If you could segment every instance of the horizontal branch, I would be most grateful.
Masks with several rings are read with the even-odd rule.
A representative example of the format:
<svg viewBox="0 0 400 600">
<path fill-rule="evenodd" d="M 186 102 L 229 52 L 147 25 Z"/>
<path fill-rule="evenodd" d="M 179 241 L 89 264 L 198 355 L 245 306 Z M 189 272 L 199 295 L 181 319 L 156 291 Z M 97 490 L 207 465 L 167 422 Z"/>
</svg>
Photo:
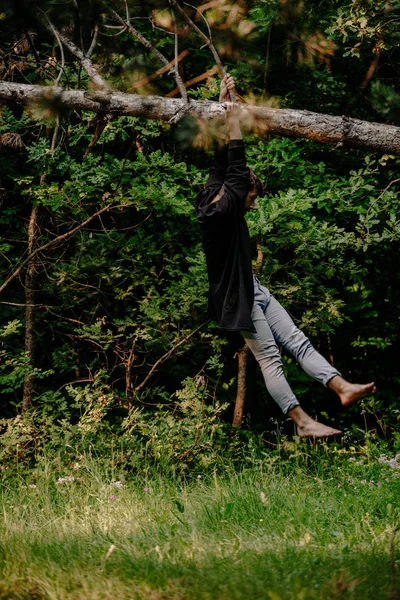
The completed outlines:
<svg viewBox="0 0 400 600">
<path fill-rule="evenodd" d="M 333 116 L 302 110 L 250 106 L 241 104 L 238 108 L 240 119 L 244 127 L 252 131 L 309 139 L 322 143 L 363 149 L 367 150 L 400 155 L 400 127 L 345 117 Z M 155 120 L 174 121 L 184 115 L 190 115 L 197 119 L 222 121 L 226 119 L 226 105 L 216 102 L 191 100 L 188 105 L 181 99 L 136 95 L 119 92 L 102 91 L 63 90 L 59 88 L 13 83 L 2 81 L 0 85 L 0 101 L 26 103 L 44 101 L 53 101 L 55 106 L 104 113 L 104 106 L 114 119 L 122 114 Z"/>
</svg>

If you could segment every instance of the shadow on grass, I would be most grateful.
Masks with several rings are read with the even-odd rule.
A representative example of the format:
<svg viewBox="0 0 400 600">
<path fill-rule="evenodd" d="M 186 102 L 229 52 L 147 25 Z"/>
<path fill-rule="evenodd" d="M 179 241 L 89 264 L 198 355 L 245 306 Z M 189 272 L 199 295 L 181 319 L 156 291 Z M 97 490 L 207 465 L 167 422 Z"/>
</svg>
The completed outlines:
<svg viewBox="0 0 400 600">
<path fill-rule="evenodd" d="M 394 582 L 389 555 L 371 550 L 367 552 L 344 547 L 341 551 L 325 548 L 296 547 L 277 552 L 269 551 L 241 551 L 239 539 L 236 548 L 231 546 L 223 553 L 196 554 L 192 546 L 180 547 L 177 553 L 169 543 L 151 549 L 135 546 L 134 540 L 114 549 L 106 560 L 103 543 L 86 543 L 85 551 L 80 543 L 79 554 L 74 553 L 78 548 L 50 545 L 21 550 L 20 556 L 2 556 L 0 592 L 0 600 L 67 600 L 145 600 L 269 600 L 350 598 L 354 600 L 398 600 L 400 596 L 399 581 Z"/>
</svg>

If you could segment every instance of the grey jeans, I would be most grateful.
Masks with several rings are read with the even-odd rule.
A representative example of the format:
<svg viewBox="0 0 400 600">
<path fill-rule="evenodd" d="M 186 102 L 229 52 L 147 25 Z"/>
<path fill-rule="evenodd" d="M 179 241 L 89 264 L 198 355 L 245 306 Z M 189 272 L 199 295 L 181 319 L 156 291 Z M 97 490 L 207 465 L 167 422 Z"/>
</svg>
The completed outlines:
<svg viewBox="0 0 400 600">
<path fill-rule="evenodd" d="M 271 396 L 285 414 L 299 404 L 284 375 L 281 357 L 278 346 L 281 346 L 294 357 L 305 372 L 313 378 L 326 386 L 332 378 L 340 373 L 333 367 L 317 352 L 303 332 L 298 329 L 287 312 L 265 287 L 260 284 L 258 280 L 254 275 L 254 303 L 252 313 L 252 319 L 257 333 L 242 331 L 242 335 L 261 368 L 267 390 Z"/>
</svg>

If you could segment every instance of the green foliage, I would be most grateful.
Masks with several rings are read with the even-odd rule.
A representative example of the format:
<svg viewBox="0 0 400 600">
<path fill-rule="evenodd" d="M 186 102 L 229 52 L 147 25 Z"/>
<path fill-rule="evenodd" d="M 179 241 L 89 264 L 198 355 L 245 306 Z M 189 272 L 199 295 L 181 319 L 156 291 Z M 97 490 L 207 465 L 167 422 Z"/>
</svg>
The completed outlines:
<svg viewBox="0 0 400 600">
<path fill-rule="evenodd" d="M 46 392 L 40 397 L 40 410 L 35 409 L 23 417 L 18 416 L 13 419 L 2 419 L 0 423 L 3 429 L 0 441 L 0 458 L 10 474 L 14 472 L 28 472 L 41 462 L 43 456 L 53 457 L 54 468 L 61 470 L 74 461 L 79 461 L 85 456 L 96 456 L 99 463 L 108 467 L 112 456 L 121 474 L 152 473 L 157 472 L 192 478 L 199 473 L 203 474 L 216 468 L 224 470 L 224 463 L 228 458 L 239 465 L 248 454 L 250 446 L 258 446 L 257 438 L 247 446 L 247 434 L 234 430 L 221 419 L 226 409 L 226 405 L 204 403 L 209 393 L 210 379 L 203 375 L 194 379 L 186 378 L 181 389 L 176 392 L 174 403 L 154 405 L 151 411 L 144 409 L 148 395 L 143 395 L 143 405 L 137 397 L 138 406 L 131 408 L 128 413 L 107 382 L 105 373 L 100 372 L 95 375 L 94 385 L 78 387 L 69 385 L 63 393 L 50 394 Z M 162 396 L 162 390 L 158 390 L 158 401 Z"/>
<path fill-rule="evenodd" d="M 24 109 L 14 104 L 2 108 L 0 134 L 17 134 L 21 142 L 16 148 L 0 144 L 0 270 L 7 277 L 22 265 L 22 270 L 2 292 L 2 329 L 0 365 L 1 409 L 11 418 L 20 405 L 22 384 L 28 375 L 35 375 L 34 403 L 40 432 L 59 418 L 70 432 L 86 406 L 100 416 L 91 440 L 102 439 L 102 426 L 116 405 L 135 406 L 138 399 L 146 403 L 135 413 L 137 438 L 154 421 L 154 435 L 166 438 L 165 417 L 179 433 L 180 419 L 191 433 L 196 420 L 211 428 L 209 409 L 228 421 L 235 394 L 236 370 L 231 347 L 216 338 L 206 316 L 207 277 L 198 228 L 194 215 L 194 196 L 204 183 L 210 158 L 189 143 L 197 134 L 197 123 L 184 118 L 178 125 L 104 113 L 104 123 L 83 110 L 71 111 L 46 103 Z M 266 183 L 267 194 L 249 217 L 249 228 L 265 253 L 259 276 L 312 338 L 315 345 L 352 380 L 379 379 L 377 398 L 357 417 L 357 406 L 339 418 L 347 428 L 356 419 L 356 427 L 367 425 L 395 441 L 400 380 L 397 376 L 399 289 L 393 270 L 400 246 L 399 162 L 394 158 L 265 135 L 262 139 L 248 135 L 247 151 L 249 162 Z M 338 2 L 322 5 L 289 1 L 242 3 L 232 13 L 227 5 L 206 8 L 214 41 L 241 94 L 274 106 L 300 108 L 376 121 L 395 121 L 398 114 L 398 78 L 394 66 L 399 55 L 398 8 L 384 2 Z M 157 58 L 126 31 L 106 38 L 113 18 L 102 10 L 80 6 L 78 13 L 69 5 L 56 6 L 45 1 L 43 8 L 60 31 L 69 22 L 74 39 L 88 51 L 96 26 L 100 32 L 92 59 L 108 82 L 122 91 L 165 95 L 176 86 L 169 72 L 153 78 Z M 5 79 L 53 85 L 61 64 L 60 48 L 29 7 L 26 15 L 14 15 L 14 6 L 7 3 L 2 20 L 1 69 Z M 27 230 L 33 202 L 39 208 L 34 248 L 47 247 L 35 257 L 35 366 L 28 364 L 24 349 L 25 289 Z M 170 61 L 175 52 L 168 6 L 150 2 L 146 7 L 128 2 L 132 22 Z M 179 65 L 186 82 L 213 67 L 212 55 L 178 19 L 179 51 L 189 51 Z M 295 392 L 313 409 L 321 406 L 322 395 L 287 357 L 283 359 Z M 59 85 L 87 89 L 90 81 L 73 56 L 66 52 Z M 188 88 L 192 98 L 215 100 L 218 96 L 218 78 L 209 77 Z M 272 429 L 269 411 L 258 402 L 260 379 L 248 402 L 258 426 Z M 208 449 L 207 434 L 202 435 L 185 468 L 200 464 L 202 454 L 211 464 L 216 451 Z M 188 395 L 204 405 L 185 412 L 178 396 L 183 382 Z M 188 449 L 176 433 L 173 437 L 179 457 Z M 33 51 L 22 31 L 32 28 Z M 165 25 L 148 18 L 154 8 Z M 165 449 L 165 461 L 173 460 L 172 446 Z M 114 9 L 125 15 L 125 3 L 116 3 Z M 111 428 L 121 433 L 121 420 L 116 419 Z M 164 413 L 169 402 L 177 409 L 174 414 Z M 154 463 L 160 451 L 154 446 L 150 453 Z M 143 88 L 131 87 L 142 78 Z"/>
<path fill-rule="evenodd" d="M 375 109 L 384 117 L 394 122 L 398 122 L 400 115 L 400 94 L 394 88 L 384 84 L 381 80 L 375 80 L 371 85 L 371 102 Z"/>
<path fill-rule="evenodd" d="M 2 393 L 7 394 L 19 390 L 27 376 L 32 376 L 39 380 L 46 378 L 54 372 L 52 369 L 44 370 L 33 367 L 29 364 L 26 354 L 22 351 L 18 351 L 18 346 L 15 341 L 22 326 L 21 320 L 16 319 L 7 323 L 0 331 L 0 386 Z"/>
</svg>

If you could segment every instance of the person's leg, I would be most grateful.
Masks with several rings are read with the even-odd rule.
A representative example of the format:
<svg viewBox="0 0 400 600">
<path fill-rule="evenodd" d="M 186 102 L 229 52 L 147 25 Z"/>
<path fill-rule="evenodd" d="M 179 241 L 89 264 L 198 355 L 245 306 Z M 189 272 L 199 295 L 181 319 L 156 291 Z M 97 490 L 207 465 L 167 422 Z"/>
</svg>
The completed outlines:
<svg viewBox="0 0 400 600">
<path fill-rule="evenodd" d="M 272 295 L 265 312 L 265 316 L 276 342 L 280 345 L 293 356 L 305 372 L 311 377 L 326 386 L 331 379 L 336 376 L 340 376 L 340 372 L 331 365 L 315 350 L 310 341 L 306 336 L 295 324 L 287 312 Z"/>
<path fill-rule="evenodd" d="M 257 333 L 245 331 L 241 332 L 250 350 L 253 354 L 260 366 L 267 390 L 285 415 L 290 410 L 300 404 L 291 389 L 284 375 L 282 362 L 280 352 L 262 309 L 258 304 L 254 304 L 252 314 L 252 320 Z"/>
<path fill-rule="evenodd" d="M 316 351 L 307 337 L 295 324 L 287 312 L 272 295 L 265 312 L 265 316 L 272 333 L 277 342 L 295 358 L 304 371 L 314 379 L 333 390 L 339 397 L 343 406 L 347 406 L 356 400 L 375 392 L 376 388 L 373 382 L 366 384 L 353 384 L 345 380 L 341 375 L 320 353 Z"/>
<path fill-rule="evenodd" d="M 266 387 L 269 393 L 281 409 L 283 413 L 288 415 L 296 423 L 298 435 L 302 437 L 321 437 L 330 436 L 341 433 L 340 430 L 329 427 L 315 421 L 308 415 L 301 408 L 284 375 L 282 362 L 279 350 L 272 332 L 265 317 L 264 310 L 257 304 L 253 306 L 252 319 L 257 333 L 243 331 L 242 335 L 251 351 L 260 365 Z"/>
</svg>

